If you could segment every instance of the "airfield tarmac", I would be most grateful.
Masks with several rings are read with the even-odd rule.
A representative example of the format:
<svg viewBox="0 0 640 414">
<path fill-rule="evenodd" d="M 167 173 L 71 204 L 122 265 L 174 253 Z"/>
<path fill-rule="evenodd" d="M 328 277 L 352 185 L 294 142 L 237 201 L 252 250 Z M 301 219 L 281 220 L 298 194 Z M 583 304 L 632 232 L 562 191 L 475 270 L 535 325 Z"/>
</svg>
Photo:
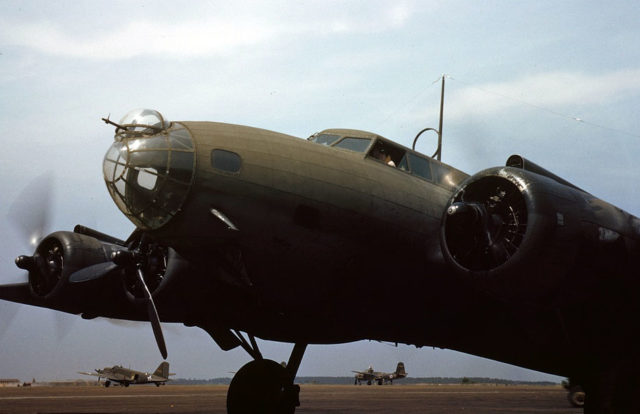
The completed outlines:
<svg viewBox="0 0 640 414">
<path fill-rule="evenodd" d="M 396 385 L 388 386 L 306 385 L 302 384 L 300 398 L 302 406 L 295 410 L 297 414 L 343 413 L 356 414 L 396 413 L 405 414 L 436 414 L 463 413 L 486 414 L 492 413 L 579 414 L 584 410 L 570 407 L 566 397 L 566 391 L 559 386 L 454 385 Z M 169 385 L 161 387 L 141 385 L 126 388 L 122 387 L 75 386 L 55 387 L 38 386 L 21 388 L 0 388 L 0 414 L 130 413 L 140 414 L 153 413 L 173 413 L 180 414 L 203 413 L 226 414 L 226 386 L 191 386 Z"/>
</svg>

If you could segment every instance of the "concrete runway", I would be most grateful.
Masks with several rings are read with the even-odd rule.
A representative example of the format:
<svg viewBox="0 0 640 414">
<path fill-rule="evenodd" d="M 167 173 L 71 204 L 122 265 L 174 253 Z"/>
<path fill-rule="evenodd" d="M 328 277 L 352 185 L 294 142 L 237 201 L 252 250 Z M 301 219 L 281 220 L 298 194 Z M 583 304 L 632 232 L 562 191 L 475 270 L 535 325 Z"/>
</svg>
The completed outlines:
<svg viewBox="0 0 640 414">
<path fill-rule="evenodd" d="M 582 414 L 582 409 L 570 408 L 565 391 L 559 386 L 450 385 L 397 385 L 390 386 L 301 385 L 301 405 L 295 414 L 345 413 L 354 414 L 397 413 L 404 414 L 434 414 L 463 413 L 486 414 L 492 413 L 555 414 Z M 52 387 L 38 386 L 22 388 L 0 388 L 0 414 L 131 413 L 142 414 L 151 413 L 171 413 L 180 414 L 203 413 L 226 414 L 226 386 L 189 386 L 169 385 L 161 387 L 142 385 L 127 387 Z"/>
</svg>

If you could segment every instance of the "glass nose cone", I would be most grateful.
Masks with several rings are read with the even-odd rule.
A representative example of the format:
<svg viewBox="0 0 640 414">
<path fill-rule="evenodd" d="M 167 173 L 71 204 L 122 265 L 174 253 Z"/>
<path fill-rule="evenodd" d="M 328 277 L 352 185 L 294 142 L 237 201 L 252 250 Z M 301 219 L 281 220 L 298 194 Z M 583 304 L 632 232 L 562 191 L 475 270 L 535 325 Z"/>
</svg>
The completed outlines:
<svg viewBox="0 0 640 414">
<path fill-rule="evenodd" d="M 158 229 L 171 220 L 178 212 L 185 200 L 192 184 L 195 168 L 195 152 L 192 138 L 188 130 L 178 123 L 173 123 L 167 127 L 163 120 L 158 129 L 135 130 L 135 133 L 117 133 L 116 139 L 105 155 L 103 163 L 103 174 L 109 192 L 118 207 L 137 227 L 147 230 Z"/>
</svg>

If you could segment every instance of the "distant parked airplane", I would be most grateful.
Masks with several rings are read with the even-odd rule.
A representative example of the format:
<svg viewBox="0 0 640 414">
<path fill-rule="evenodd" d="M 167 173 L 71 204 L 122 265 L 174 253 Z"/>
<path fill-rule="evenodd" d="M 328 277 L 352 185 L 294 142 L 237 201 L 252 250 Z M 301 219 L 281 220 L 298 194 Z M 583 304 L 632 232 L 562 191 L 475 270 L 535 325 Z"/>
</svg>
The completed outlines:
<svg viewBox="0 0 640 414">
<path fill-rule="evenodd" d="M 399 362 L 397 365 L 396 371 L 391 373 L 379 372 L 375 372 L 370 364 L 369 368 L 365 371 L 351 371 L 356 373 L 355 378 L 354 385 L 360 385 L 362 381 L 366 381 L 367 385 L 371 385 L 374 381 L 381 385 L 384 383 L 392 383 L 394 379 L 398 379 L 405 378 L 407 375 L 403 362 Z"/>
<path fill-rule="evenodd" d="M 138 371 L 116 365 L 112 367 L 106 367 L 102 369 L 95 369 L 95 372 L 79 372 L 80 374 L 87 375 L 97 376 L 99 382 L 101 377 L 105 377 L 105 387 L 109 387 L 112 381 L 118 383 L 122 386 L 127 387 L 131 384 L 143 384 L 152 383 L 159 387 L 169 381 L 169 376 L 174 374 L 169 372 L 169 363 L 165 361 L 160 364 L 156 370 L 152 374 L 145 372 Z"/>
</svg>

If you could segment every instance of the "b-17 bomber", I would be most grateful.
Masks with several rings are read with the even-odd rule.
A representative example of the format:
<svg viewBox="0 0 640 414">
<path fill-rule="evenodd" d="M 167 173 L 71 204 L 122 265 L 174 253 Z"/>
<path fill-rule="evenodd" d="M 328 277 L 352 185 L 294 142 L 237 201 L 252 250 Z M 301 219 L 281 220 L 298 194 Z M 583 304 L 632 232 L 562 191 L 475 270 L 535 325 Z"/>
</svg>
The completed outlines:
<svg viewBox="0 0 640 414">
<path fill-rule="evenodd" d="M 115 127 L 115 137 L 103 160 L 105 185 L 118 208 L 136 227 L 126 240 L 81 225 L 42 237 L 34 252 L 16 258 L 16 265 L 29 273 L 25 283 L 0 286 L 1 299 L 78 315 L 86 319 L 101 317 L 150 322 L 162 356 L 167 357 L 160 321 L 202 328 L 223 351 L 241 347 L 253 358 L 235 374 L 227 394 L 227 413 L 293 413 L 299 404 L 299 387 L 293 382 L 308 344 L 336 344 L 366 339 L 451 349 L 569 378 L 586 392 L 585 413 L 637 412 L 639 315 L 640 219 L 600 199 L 520 155 L 510 156 L 505 164 L 470 174 L 374 133 L 350 129 L 326 129 L 305 139 L 253 127 L 213 122 L 169 121 L 155 110 L 135 110 L 117 122 L 105 120 Z M 286 367 L 262 356 L 255 338 L 294 344 Z M 353 298 L 365 296 L 370 303 L 387 303 L 390 294 L 402 295 L 403 303 L 380 312 L 353 306 Z"/>
</svg>

